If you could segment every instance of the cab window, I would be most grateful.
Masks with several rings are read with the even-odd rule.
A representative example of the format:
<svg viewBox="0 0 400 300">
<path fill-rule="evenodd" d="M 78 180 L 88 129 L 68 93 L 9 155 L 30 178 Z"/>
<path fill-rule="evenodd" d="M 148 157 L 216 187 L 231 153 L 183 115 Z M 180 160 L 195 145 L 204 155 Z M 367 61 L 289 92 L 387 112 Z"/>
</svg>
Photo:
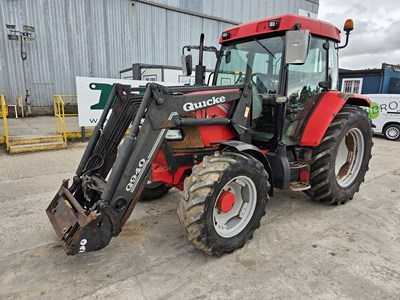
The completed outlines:
<svg viewBox="0 0 400 300">
<path fill-rule="evenodd" d="M 305 63 L 301 65 L 289 65 L 287 94 L 290 102 L 290 106 L 299 108 L 303 107 L 305 102 L 313 95 L 320 93 L 322 89 L 319 86 L 319 82 L 326 80 L 326 65 L 327 51 L 323 47 L 325 40 L 313 37 L 310 44 L 310 47 L 307 59 Z"/>
</svg>

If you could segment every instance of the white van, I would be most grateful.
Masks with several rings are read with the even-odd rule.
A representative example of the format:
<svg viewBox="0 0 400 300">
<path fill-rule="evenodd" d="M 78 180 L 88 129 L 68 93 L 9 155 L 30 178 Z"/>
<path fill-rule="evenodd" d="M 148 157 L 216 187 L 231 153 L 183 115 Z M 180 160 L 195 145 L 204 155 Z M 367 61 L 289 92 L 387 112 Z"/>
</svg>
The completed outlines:
<svg viewBox="0 0 400 300">
<path fill-rule="evenodd" d="M 371 99 L 372 103 L 369 112 L 369 116 L 376 127 L 373 128 L 374 133 L 378 134 L 382 134 L 389 140 L 400 140 L 400 94 L 366 94 L 366 96 Z"/>
</svg>

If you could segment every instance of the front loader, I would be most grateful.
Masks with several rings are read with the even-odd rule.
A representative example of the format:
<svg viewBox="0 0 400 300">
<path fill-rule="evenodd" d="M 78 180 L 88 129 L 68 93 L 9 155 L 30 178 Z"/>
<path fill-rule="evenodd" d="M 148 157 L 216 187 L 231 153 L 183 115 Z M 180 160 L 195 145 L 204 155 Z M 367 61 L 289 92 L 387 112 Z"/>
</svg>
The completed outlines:
<svg viewBox="0 0 400 300">
<path fill-rule="evenodd" d="M 140 198 L 146 194 L 146 200 L 166 194 L 171 186 L 181 190 L 177 212 L 179 219 L 193 245 L 205 253 L 219 256 L 241 247 L 252 237 L 266 211 L 266 205 L 275 188 L 306 192 L 314 200 L 329 204 L 345 204 L 357 192 L 368 168 L 372 144 L 371 124 L 361 106 L 370 106 L 369 98 L 337 91 L 338 72 L 337 55 L 340 32 L 336 27 L 324 22 L 293 15 L 285 15 L 232 27 L 221 35 L 221 50 L 203 46 L 203 35 L 199 46 L 187 46 L 187 49 L 198 49 L 200 53 L 199 63 L 196 67 L 196 86 L 167 87 L 150 82 L 144 90 L 115 84 L 105 108 L 85 151 L 72 182 L 65 180 L 46 211 L 64 249 L 68 255 L 99 250 L 107 246 L 113 236 L 118 236 Z M 213 51 L 218 58 L 211 87 L 204 85 L 203 51 Z M 191 58 L 183 56 L 187 76 L 191 72 Z M 346 44 L 353 23 L 347 22 L 345 26 Z"/>
</svg>

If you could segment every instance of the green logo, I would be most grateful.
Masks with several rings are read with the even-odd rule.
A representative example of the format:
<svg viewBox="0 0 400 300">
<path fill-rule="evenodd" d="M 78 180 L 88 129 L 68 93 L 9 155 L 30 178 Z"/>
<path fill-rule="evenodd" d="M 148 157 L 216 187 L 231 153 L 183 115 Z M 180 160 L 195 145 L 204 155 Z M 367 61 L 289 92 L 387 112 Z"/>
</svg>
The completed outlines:
<svg viewBox="0 0 400 300">
<path fill-rule="evenodd" d="M 100 98 L 98 103 L 91 106 L 91 109 L 96 110 L 100 110 L 104 109 L 105 106 L 110 95 L 112 89 L 112 85 L 111 84 L 97 83 L 92 83 L 88 86 L 93 90 L 99 90 L 101 91 Z"/>
<path fill-rule="evenodd" d="M 101 92 L 100 96 L 99 101 L 97 104 L 91 105 L 90 109 L 95 110 L 102 110 L 104 109 L 112 90 L 113 86 L 112 84 L 98 83 L 89 83 L 89 88 L 93 90 L 100 90 Z M 144 94 L 144 90 L 138 93 L 140 94 Z M 139 85 L 139 87 L 147 87 L 144 85 Z"/>
<path fill-rule="evenodd" d="M 373 103 L 372 101 L 371 106 L 369 109 L 369 117 L 370 119 L 374 119 L 378 117 L 380 113 L 380 107 L 378 103 L 374 102 Z"/>
</svg>

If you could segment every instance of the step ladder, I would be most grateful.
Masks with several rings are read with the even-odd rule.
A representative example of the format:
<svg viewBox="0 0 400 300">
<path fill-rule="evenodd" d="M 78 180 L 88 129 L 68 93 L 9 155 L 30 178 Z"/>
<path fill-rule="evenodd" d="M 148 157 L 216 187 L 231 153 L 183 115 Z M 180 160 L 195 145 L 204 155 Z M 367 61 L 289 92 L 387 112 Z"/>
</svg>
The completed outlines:
<svg viewBox="0 0 400 300">
<path fill-rule="evenodd" d="M 306 181 L 291 181 L 289 184 L 289 189 L 293 191 L 300 191 L 309 190 L 311 187 L 308 180 Z M 301 173 L 301 170 L 305 169 L 310 168 L 309 164 L 304 162 L 299 161 L 295 161 L 293 162 L 289 162 L 290 168 L 292 170 L 299 170 Z"/>
<path fill-rule="evenodd" d="M 67 144 L 64 141 L 61 135 L 55 135 L 53 136 L 16 136 L 14 137 L 10 136 L 10 143 L 9 154 L 23 153 L 30 152 L 45 151 L 50 150 L 63 149 L 67 148 Z"/>
</svg>

